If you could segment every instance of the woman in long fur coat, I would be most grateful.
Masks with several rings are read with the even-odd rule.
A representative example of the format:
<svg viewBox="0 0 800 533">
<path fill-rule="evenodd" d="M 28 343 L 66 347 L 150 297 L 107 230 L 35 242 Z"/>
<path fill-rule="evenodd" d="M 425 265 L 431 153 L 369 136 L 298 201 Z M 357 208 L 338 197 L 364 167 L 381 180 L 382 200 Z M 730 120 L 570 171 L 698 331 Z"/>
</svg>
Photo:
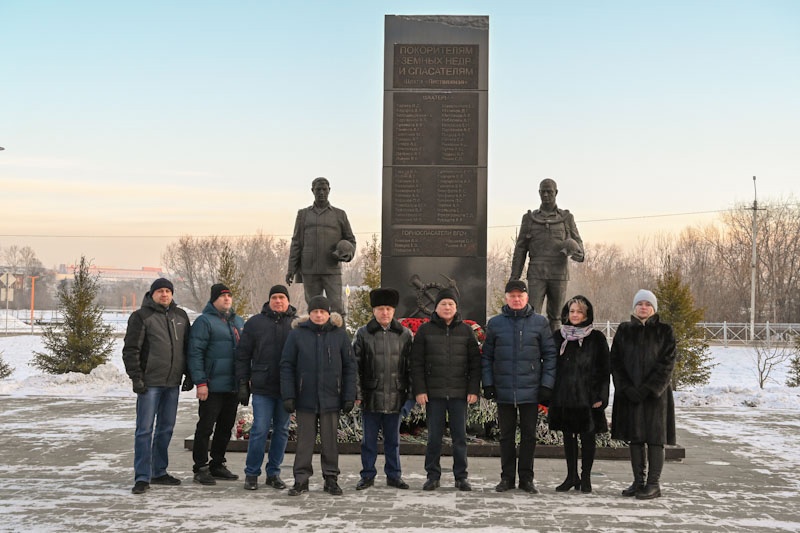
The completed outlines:
<svg viewBox="0 0 800 533">
<path fill-rule="evenodd" d="M 647 290 L 639 290 L 633 300 L 633 315 L 630 321 L 620 324 L 614 338 L 611 350 L 611 364 L 615 390 L 612 412 L 612 438 L 628 441 L 634 480 L 628 488 L 622 491 L 622 496 L 634 496 L 639 499 L 651 499 L 661 496 L 660 477 L 664 462 L 664 444 L 675 444 L 675 414 L 671 381 L 676 358 L 676 344 L 672 327 L 660 321 L 657 311 L 658 303 L 654 294 Z M 645 478 L 646 462 L 648 470 Z"/>
<path fill-rule="evenodd" d="M 574 488 L 585 493 L 591 493 L 591 472 L 596 450 L 595 433 L 609 431 L 604 410 L 608 403 L 610 374 L 608 341 L 603 333 L 593 329 L 593 307 L 586 297 L 578 295 L 568 300 L 562 311 L 562 327 L 553 334 L 555 345 L 559 352 L 557 359 L 556 379 L 549 414 L 549 425 L 552 430 L 562 430 L 565 456 L 567 464 L 567 478 L 555 489 L 559 492 L 566 492 Z M 577 469 L 578 449 L 578 434 L 581 441 L 581 476 Z"/>
</svg>

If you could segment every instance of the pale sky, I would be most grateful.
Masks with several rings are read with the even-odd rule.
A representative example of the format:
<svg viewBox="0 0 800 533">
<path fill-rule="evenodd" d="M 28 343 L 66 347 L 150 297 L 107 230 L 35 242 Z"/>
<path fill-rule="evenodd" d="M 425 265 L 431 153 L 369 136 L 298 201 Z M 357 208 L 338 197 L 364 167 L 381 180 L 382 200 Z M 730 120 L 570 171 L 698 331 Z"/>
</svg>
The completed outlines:
<svg viewBox="0 0 800 533">
<path fill-rule="evenodd" d="M 290 237 L 297 208 L 311 204 L 310 181 L 318 175 L 331 179 L 331 203 L 346 210 L 361 243 L 380 230 L 384 14 L 463 14 L 490 16 L 488 210 L 489 242 L 510 242 L 523 212 L 538 207 L 537 185 L 543 177 L 553 177 L 559 184 L 558 206 L 573 211 L 585 242 L 630 244 L 686 226 L 711 221 L 714 215 L 655 216 L 723 210 L 752 200 L 755 174 L 761 201 L 800 195 L 800 1 L 645 1 L 373 1 L 343 2 L 214 1 L 0 0 L 0 195 L 0 247 L 31 245 L 46 266 L 72 262 L 83 253 L 99 265 L 125 267 L 158 266 L 163 249 L 180 235 L 249 235 L 258 232 Z M 653 217 L 612 222 L 600 220 L 644 216 Z"/>
</svg>

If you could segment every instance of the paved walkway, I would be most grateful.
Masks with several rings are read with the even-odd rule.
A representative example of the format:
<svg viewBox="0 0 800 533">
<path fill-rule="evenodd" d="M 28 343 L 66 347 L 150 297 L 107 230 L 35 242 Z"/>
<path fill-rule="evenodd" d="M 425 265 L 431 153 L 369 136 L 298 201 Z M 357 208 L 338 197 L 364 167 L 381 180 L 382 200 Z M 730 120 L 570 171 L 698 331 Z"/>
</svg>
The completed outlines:
<svg viewBox="0 0 800 533">
<path fill-rule="evenodd" d="M 427 531 L 441 529 L 473 529 L 547 531 L 800 531 L 800 497 L 796 481 L 770 469 L 753 450 L 740 450 L 730 442 L 716 442 L 701 431 L 686 429 L 703 426 L 704 417 L 711 423 L 743 423 L 724 411 L 684 409 L 677 414 L 693 421 L 679 430 L 679 442 L 688 449 L 685 462 L 667 464 L 663 473 L 663 497 L 649 502 L 619 497 L 619 491 L 630 483 L 629 464 L 622 461 L 597 461 L 593 475 L 594 494 L 555 493 L 552 488 L 562 480 L 566 469 L 561 459 L 536 459 L 536 482 L 542 493 L 536 497 L 517 491 L 499 494 L 492 491 L 499 478 L 499 458 L 470 458 L 470 478 L 476 490 L 465 494 L 455 490 L 447 473 L 443 477 L 443 487 L 434 493 L 422 493 L 423 457 L 403 457 L 404 477 L 413 487 L 408 492 L 387 488 L 380 477 L 375 487 L 359 493 L 354 490 L 360 467 L 358 456 L 341 456 L 341 482 L 346 494 L 336 498 L 324 493 L 318 472 L 312 479 L 311 492 L 295 499 L 284 492 L 266 488 L 253 492 L 243 491 L 241 480 L 204 488 L 191 482 L 191 453 L 182 448 L 183 438 L 194 433 L 196 402 L 182 399 L 172 448 L 170 472 L 185 481 L 181 487 L 154 487 L 144 496 L 131 495 L 134 399 L 96 398 L 74 401 L 62 398 L 0 398 L 0 531 L 220 531 L 248 529 L 260 531 L 300 530 L 307 531 Z M 230 454 L 229 468 L 241 474 L 245 454 Z M 786 411 L 784 423 L 797 427 L 800 413 Z M 293 456 L 287 455 L 283 478 L 290 482 Z"/>
</svg>

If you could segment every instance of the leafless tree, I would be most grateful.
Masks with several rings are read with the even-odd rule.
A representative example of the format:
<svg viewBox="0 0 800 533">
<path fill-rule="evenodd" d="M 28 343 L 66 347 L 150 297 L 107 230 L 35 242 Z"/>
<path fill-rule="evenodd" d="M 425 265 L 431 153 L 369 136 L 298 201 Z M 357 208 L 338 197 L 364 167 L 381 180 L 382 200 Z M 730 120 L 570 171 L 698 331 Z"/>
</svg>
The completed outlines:
<svg viewBox="0 0 800 533">
<path fill-rule="evenodd" d="M 780 343 L 756 343 L 753 347 L 753 351 L 751 357 L 756 366 L 756 375 L 759 387 L 763 390 L 767 382 L 771 381 L 777 383 L 771 376 L 774 370 L 783 365 L 789 360 L 793 352 L 790 346 Z"/>
<path fill-rule="evenodd" d="M 288 242 L 282 239 L 278 240 L 271 236 L 259 233 L 252 236 L 237 238 L 216 236 L 202 237 L 183 236 L 175 243 L 170 244 L 162 255 L 163 264 L 176 286 L 176 298 L 185 305 L 198 311 L 202 310 L 208 299 L 210 286 L 219 281 L 219 264 L 223 248 L 227 245 L 241 275 L 243 296 L 250 303 L 245 314 L 253 314 L 260 311 L 263 303 L 267 300 L 270 288 L 274 285 L 284 283 L 284 276 L 288 259 Z M 293 285 L 290 289 L 290 299 L 296 307 L 302 300 L 302 286 Z"/>
</svg>

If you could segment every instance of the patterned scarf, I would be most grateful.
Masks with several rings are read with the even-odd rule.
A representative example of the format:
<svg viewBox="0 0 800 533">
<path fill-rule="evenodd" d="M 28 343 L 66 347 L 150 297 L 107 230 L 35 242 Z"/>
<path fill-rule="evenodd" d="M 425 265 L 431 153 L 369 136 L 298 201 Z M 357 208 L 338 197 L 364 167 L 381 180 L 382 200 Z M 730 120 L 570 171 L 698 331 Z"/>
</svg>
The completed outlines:
<svg viewBox="0 0 800 533">
<path fill-rule="evenodd" d="M 562 325 L 560 329 L 561 334 L 564 339 L 563 343 L 561 345 L 559 355 L 563 355 L 568 342 L 571 341 L 577 340 L 581 347 L 583 339 L 593 331 L 593 324 L 588 325 L 583 327 L 568 325 Z"/>
</svg>

